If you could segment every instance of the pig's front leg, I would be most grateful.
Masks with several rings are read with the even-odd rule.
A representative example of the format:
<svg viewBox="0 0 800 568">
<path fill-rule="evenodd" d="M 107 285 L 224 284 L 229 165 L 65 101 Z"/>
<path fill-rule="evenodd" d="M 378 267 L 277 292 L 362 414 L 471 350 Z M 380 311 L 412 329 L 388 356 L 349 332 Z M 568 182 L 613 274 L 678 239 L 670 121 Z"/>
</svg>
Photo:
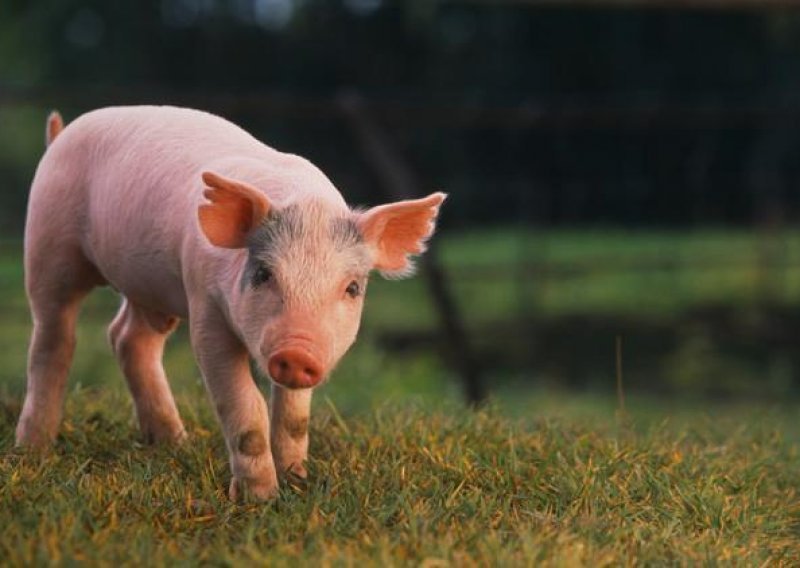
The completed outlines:
<svg viewBox="0 0 800 568">
<path fill-rule="evenodd" d="M 308 429 L 312 389 L 292 390 L 273 384 L 271 390 L 271 420 L 272 449 L 276 467 L 279 474 L 291 473 L 305 479 L 306 473 L 304 463 L 307 458 L 308 446 Z"/>
<path fill-rule="evenodd" d="M 251 375 L 247 350 L 229 329 L 225 320 L 215 308 L 207 306 L 191 312 L 190 325 L 193 347 L 208 391 L 221 425 L 229 454 L 233 478 L 228 491 L 232 501 L 252 497 L 259 499 L 268 499 L 277 495 L 278 485 L 275 467 L 269 445 L 269 424 L 266 404 Z"/>
</svg>

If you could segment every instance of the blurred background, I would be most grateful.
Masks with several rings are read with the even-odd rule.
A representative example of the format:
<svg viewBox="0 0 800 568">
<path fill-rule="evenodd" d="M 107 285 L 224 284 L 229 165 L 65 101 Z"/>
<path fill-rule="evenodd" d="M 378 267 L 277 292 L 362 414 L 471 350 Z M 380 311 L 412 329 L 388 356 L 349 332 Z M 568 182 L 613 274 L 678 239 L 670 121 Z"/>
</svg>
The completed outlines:
<svg viewBox="0 0 800 568">
<path fill-rule="evenodd" d="M 57 107 L 68 121 L 95 107 L 120 104 L 175 104 L 205 109 L 236 122 L 275 148 L 307 156 L 329 175 L 351 204 L 371 205 L 441 189 L 450 193 L 433 246 L 416 279 L 400 282 L 371 281 L 361 339 L 323 392 L 345 408 L 385 399 L 460 397 L 475 403 L 490 396 L 524 412 L 529 401 L 582 394 L 618 402 L 617 388 L 661 406 L 675 400 L 787 400 L 800 394 L 800 233 L 798 229 L 800 122 L 800 12 L 790 1 L 658 0 L 557 1 L 361 0 L 7 0 L 0 4 L 0 271 L 2 294 L 0 391 L 15 400 L 23 393 L 26 343 L 30 325 L 22 287 L 21 240 L 28 186 L 42 152 L 46 112 Z M 95 295 L 84 310 L 73 382 L 79 388 L 119 376 L 104 337 L 118 300 L 110 290 Z M 167 368 L 177 382 L 199 385 L 184 329 L 167 352 Z"/>
</svg>

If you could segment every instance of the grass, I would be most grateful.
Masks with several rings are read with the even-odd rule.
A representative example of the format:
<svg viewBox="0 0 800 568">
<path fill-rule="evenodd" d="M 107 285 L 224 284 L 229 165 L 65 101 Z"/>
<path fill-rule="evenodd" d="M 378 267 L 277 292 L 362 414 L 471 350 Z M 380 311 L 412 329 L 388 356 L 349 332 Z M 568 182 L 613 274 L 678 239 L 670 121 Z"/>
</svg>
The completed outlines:
<svg viewBox="0 0 800 568">
<path fill-rule="evenodd" d="M 619 415 L 614 396 L 613 364 L 608 367 L 606 395 L 530 387 L 531 380 L 490 377 L 494 402 L 489 408 L 475 413 L 460 407 L 457 383 L 433 351 L 391 354 L 379 347 L 378 331 L 391 327 L 426 328 L 435 323 L 419 282 L 372 282 L 362 337 L 315 399 L 312 417 L 310 477 L 306 484 L 284 485 L 279 499 L 269 504 L 231 504 L 224 494 L 230 477 L 224 447 L 182 329 L 168 345 L 166 365 L 191 441 L 180 448 L 143 446 L 133 425 L 131 403 L 104 338 L 118 299 L 108 290 L 97 293 L 85 306 L 61 436 L 53 452 L 39 457 L 13 448 L 13 431 L 24 387 L 25 350 L 29 328 L 22 292 L 18 245 L 0 246 L 0 289 L 5 299 L 0 334 L 0 564 L 181 565 L 497 565 L 608 566 L 642 564 L 789 566 L 800 564 L 800 433 L 797 401 L 711 403 L 706 399 L 667 399 L 626 392 L 627 415 Z M 512 231 L 443 239 L 441 255 L 456 276 L 456 290 L 472 324 L 504 318 L 521 304 L 549 316 L 580 311 L 640 312 L 658 318 L 708 302 L 743 303 L 759 296 L 764 280 L 785 282 L 779 293 L 787 306 L 800 301 L 800 287 L 791 268 L 766 265 L 760 260 L 758 240 L 741 233 L 704 233 L 699 235 L 547 233 L 545 241 Z M 545 274 L 543 289 L 529 290 L 530 276 L 508 268 L 530 246 L 538 247 L 531 257 Z M 697 269 L 697 260 L 722 255 L 733 243 L 739 254 L 723 272 Z M 663 255 L 672 268 L 635 269 L 628 266 Z M 483 280 L 457 279 L 468 268 L 491 269 Z M 800 236 L 788 235 L 785 260 L 800 242 Z M 671 296 L 647 302 L 647 294 Z"/>
<path fill-rule="evenodd" d="M 800 505 L 797 476 L 800 460 L 796 445 L 788 443 L 768 423 L 737 414 L 675 426 L 665 423 L 635 426 L 609 418 L 592 424 L 556 417 L 510 421 L 497 409 L 474 413 L 458 408 L 381 405 L 344 418 L 324 399 L 313 417 L 310 478 L 307 484 L 284 486 L 277 501 L 264 505 L 234 505 L 223 494 L 228 478 L 224 448 L 206 405 L 186 395 L 181 400 L 192 441 L 178 449 L 142 447 L 120 408 L 131 409 L 121 389 L 73 391 L 62 437 L 54 453 L 40 458 L 11 449 L 13 420 L 7 407 L 0 428 L 0 555 L 8 565 L 88 563 L 92 565 L 196 564 L 343 565 L 560 565 L 681 564 L 794 565 L 800 561 Z"/>
</svg>

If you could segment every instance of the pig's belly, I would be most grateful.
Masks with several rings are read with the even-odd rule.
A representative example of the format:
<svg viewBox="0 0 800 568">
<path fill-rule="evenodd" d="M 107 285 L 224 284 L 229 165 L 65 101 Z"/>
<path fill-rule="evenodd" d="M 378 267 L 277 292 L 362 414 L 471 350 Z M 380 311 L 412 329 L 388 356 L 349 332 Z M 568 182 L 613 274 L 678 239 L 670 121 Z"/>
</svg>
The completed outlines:
<svg viewBox="0 0 800 568">
<path fill-rule="evenodd" d="M 178 269 L 165 263 L 157 255 L 129 255 L 121 262 L 117 261 L 105 263 L 98 258 L 98 267 L 111 286 L 135 304 L 167 315 L 185 318 L 188 314 L 188 306 L 185 289 Z"/>
</svg>

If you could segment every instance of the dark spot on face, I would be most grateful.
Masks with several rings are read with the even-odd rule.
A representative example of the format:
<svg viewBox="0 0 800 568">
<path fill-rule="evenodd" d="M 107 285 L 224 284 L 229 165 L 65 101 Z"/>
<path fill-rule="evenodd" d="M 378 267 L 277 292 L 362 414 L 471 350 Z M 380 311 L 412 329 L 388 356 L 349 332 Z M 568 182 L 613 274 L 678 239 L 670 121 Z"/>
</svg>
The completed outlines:
<svg viewBox="0 0 800 568">
<path fill-rule="evenodd" d="M 282 244 L 301 238 L 304 229 L 302 213 L 301 209 L 296 205 L 292 205 L 283 209 L 271 212 L 260 226 L 256 228 L 248 238 L 247 244 L 248 256 L 241 283 L 242 291 L 248 286 L 254 286 L 260 271 L 271 269 L 269 259 L 274 258 Z"/>
<path fill-rule="evenodd" d="M 253 457 L 263 454 L 267 450 L 267 445 L 265 437 L 260 431 L 255 430 L 251 430 L 239 435 L 238 448 L 242 454 Z"/>
<path fill-rule="evenodd" d="M 304 229 L 302 212 L 299 206 L 293 205 L 277 211 L 271 212 L 260 226 L 254 230 L 248 238 L 247 247 L 252 256 L 263 256 L 265 252 L 277 242 L 289 242 L 302 236 Z"/>
<path fill-rule="evenodd" d="M 356 223 L 352 218 L 342 217 L 336 217 L 331 222 L 331 237 L 337 249 L 341 250 L 363 243 L 363 237 Z"/>
<path fill-rule="evenodd" d="M 370 262 L 363 244 L 364 239 L 354 217 L 343 213 L 336 213 L 340 216 L 327 217 L 323 214 L 312 214 L 310 219 L 302 204 L 293 204 L 281 209 L 272 211 L 262 223 L 247 238 L 247 259 L 240 286 L 243 291 L 248 287 L 257 287 L 256 282 L 260 271 L 273 269 L 283 257 L 291 244 L 302 240 L 319 228 L 326 231 L 335 251 L 342 252 L 354 248 L 358 249 L 354 255 L 356 264 L 367 266 L 361 271 L 368 272 Z M 328 226 L 317 226 L 313 224 L 317 215 L 322 219 L 328 217 Z"/>
<path fill-rule="evenodd" d="M 308 417 L 294 419 L 286 421 L 285 428 L 290 437 L 296 440 L 304 437 L 308 431 Z"/>
</svg>

